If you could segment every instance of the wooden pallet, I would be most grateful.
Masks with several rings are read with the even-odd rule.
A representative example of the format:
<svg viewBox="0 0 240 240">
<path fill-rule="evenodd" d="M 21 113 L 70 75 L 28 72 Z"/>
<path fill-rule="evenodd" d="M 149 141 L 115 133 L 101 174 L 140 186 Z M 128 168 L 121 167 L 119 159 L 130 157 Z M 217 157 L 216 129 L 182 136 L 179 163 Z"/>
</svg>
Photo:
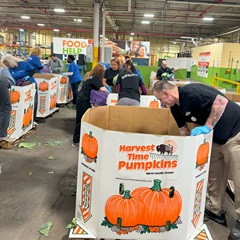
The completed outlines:
<svg viewBox="0 0 240 240">
<path fill-rule="evenodd" d="M 16 145 L 21 142 L 28 138 L 37 132 L 38 127 L 37 125 L 35 126 L 30 130 L 19 138 L 12 142 L 12 145 Z"/>
<path fill-rule="evenodd" d="M 43 123 L 44 123 L 47 121 L 45 120 L 51 117 L 53 117 L 53 115 L 55 112 L 59 112 L 59 108 L 55 108 L 53 112 L 50 114 L 44 117 L 36 117 L 36 122 Z"/>
</svg>

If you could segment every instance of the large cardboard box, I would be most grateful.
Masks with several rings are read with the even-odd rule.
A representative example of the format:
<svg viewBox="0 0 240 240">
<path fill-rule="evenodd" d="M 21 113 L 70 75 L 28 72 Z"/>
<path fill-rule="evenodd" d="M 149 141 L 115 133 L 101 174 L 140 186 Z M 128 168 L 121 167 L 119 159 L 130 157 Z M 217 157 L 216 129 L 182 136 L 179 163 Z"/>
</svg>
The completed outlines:
<svg viewBox="0 0 240 240">
<path fill-rule="evenodd" d="M 212 138 L 212 134 L 189 137 L 178 136 L 179 131 L 169 109 L 162 109 L 115 106 L 106 106 L 88 110 L 82 119 L 79 157 L 76 208 L 76 216 L 85 232 L 92 233 L 91 238 L 130 239 L 143 239 L 186 240 L 194 234 L 203 224 L 203 218 L 205 206 L 205 202 Z"/>
<path fill-rule="evenodd" d="M 58 74 L 52 74 L 57 77 L 57 104 L 61 104 L 70 102 L 72 99 L 72 90 L 71 85 L 69 79 L 69 77 Z"/>
<path fill-rule="evenodd" d="M 38 102 L 37 117 L 42 118 L 48 116 L 57 110 L 56 106 L 57 100 L 57 76 L 55 76 L 51 74 L 35 74 L 34 77 L 36 79 L 38 86 Z"/>
<path fill-rule="evenodd" d="M 143 107 L 160 108 L 161 106 L 161 104 L 159 100 L 153 95 L 141 95 L 140 98 L 140 106 Z M 117 105 L 118 99 L 118 94 L 116 93 L 110 93 L 107 98 L 107 102 L 106 102 L 108 106 L 113 106 Z"/>
<path fill-rule="evenodd" d="M 31 85 L 23 86 L 12 86 L 10 92 L 10 94 L 12 109 L 10 117 L 10 121 L 9 126 L 7 130 L 8 136 L 9 134 L 10 141 L 15 141 L 30 130 L 32 129 L 33 125 L 34 102 L 35 92 L 36 92 L 35 88 L 35 84 L 29 84 Z"/>
</svg>

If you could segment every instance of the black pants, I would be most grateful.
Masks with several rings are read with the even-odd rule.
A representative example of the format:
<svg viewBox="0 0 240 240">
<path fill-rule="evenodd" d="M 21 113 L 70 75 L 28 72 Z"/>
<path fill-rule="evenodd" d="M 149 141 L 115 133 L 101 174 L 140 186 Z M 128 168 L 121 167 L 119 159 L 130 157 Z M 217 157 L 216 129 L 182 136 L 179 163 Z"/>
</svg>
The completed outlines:
<svg viewBox="0 0 240 240">
<path fill-rule="evenodd" d="M 79 94 L 76 101 L 76 122 L 74 134 L 73 138 L 73 142 L 75 143 L 79 143 L 80 141 L 80 135 L 81 125 L 81 121 L 82 117 L 86 111 L 90 108 L 91 108 L 91 105 L 89 101 L 87 101 L 87 102 L 80 99 Z"/>
<path fill-rule="evenodd" d="M 6 137 L 7 135 L 7 129 L 9 125 L 11 110 L 11 103 L 9 94 L 8 90 L 10 87 L 10 85 L 6 77 L 0 77 L 0 138 Z"/>
<path fill-rule="evenodd" d="M 71 83 L 72 92 L 73 94 L 73 98 L 72 102 L 75 106 L 76 102 L 76 101 L 78 93 L 78 86 L 80 83 L 80 81 L 78 82 Z"/>
</svg>

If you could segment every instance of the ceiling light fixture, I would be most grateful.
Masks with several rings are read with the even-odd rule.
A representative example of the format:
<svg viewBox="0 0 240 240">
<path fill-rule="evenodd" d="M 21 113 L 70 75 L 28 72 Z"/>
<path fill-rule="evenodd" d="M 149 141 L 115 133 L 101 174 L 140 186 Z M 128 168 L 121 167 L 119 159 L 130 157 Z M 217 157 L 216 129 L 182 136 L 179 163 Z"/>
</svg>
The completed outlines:
<svg viewBox="0 0 240 240">
<path fill-rule="evenodd" d="M 82 19 L 74 19 L 75 22 L 82 22 Z"/>
<path fill-rule="evenodd" d="M 150 21 L 142 21 L 142 24 L 150 24 Z"/>
<path fill-rule="evenodd" d="M 57 8 L 53 10 L 56 12 L 61 12 L 62 13 L 66 11 L 63 9 Z"/>
<path fill-rule="evenodd" d="M 70 36 L 71 36 L 71 33 L 69 33 L 65 35 Z"/>
<path fill-rule="evenodd" d="M 40 26 L 45 26 L 45 24 L 44 24 L 39 23 L 39 24 L 36 25 Z"/>
<path fill-rule="evenodd" d="M 30 17 L 28 16 L 21 16 L 22 19 L 30 19 Z"/>
<path fill-rule="evenodd" d="M 58 29 L 53 29 L 53 31 L 57 32 L 61 31 Z"/>
<path fill-rule="evenodd" d="M 154 14 L 144 14 L 144 17 L 154 17 Z"/>
<path fill-rule="evenodd" d="M 204 17 L 203 20 L 208 21 L 213 21 L 215 19 L 212 17 Z"/>
<path fill-rule="evenodd" d="M 132 35 L 132 36 L 136 34 L 132 32 L 132 33 L 129 34 Z"/>
</svg>

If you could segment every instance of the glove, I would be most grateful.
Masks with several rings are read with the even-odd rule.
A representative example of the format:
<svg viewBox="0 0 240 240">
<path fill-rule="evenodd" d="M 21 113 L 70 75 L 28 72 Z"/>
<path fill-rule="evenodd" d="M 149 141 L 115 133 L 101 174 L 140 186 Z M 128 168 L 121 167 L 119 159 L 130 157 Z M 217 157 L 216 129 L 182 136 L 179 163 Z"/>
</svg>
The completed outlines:
<svg viewBox="0 0 240 240">
<path fill-rule="evenodd" d="M 58 68 L 54 68 L 53 71 L 56 71 L 57 69 Z"/>
<path fill-rule="evenodd" d="M 112 93 L 112 90 L 110 86 L 105 86 L 107 90 L 111 93 Z"/>
<path fill-rule="evenodd" d="M 212 128 L 211 130 L 207 125 L 203 125 L 205 126 L 196 127 L 193 129 L 192 130 L 190 136 L 196 136 L 202 134 L 206 134 L 210 132 L 211 132 Z"/>
<path fill-rule="evenodd" d="M 27 75 L 27 77 L 26 75 L 23 79 L 26 81 L 31 78 Z"/>
</svg>

